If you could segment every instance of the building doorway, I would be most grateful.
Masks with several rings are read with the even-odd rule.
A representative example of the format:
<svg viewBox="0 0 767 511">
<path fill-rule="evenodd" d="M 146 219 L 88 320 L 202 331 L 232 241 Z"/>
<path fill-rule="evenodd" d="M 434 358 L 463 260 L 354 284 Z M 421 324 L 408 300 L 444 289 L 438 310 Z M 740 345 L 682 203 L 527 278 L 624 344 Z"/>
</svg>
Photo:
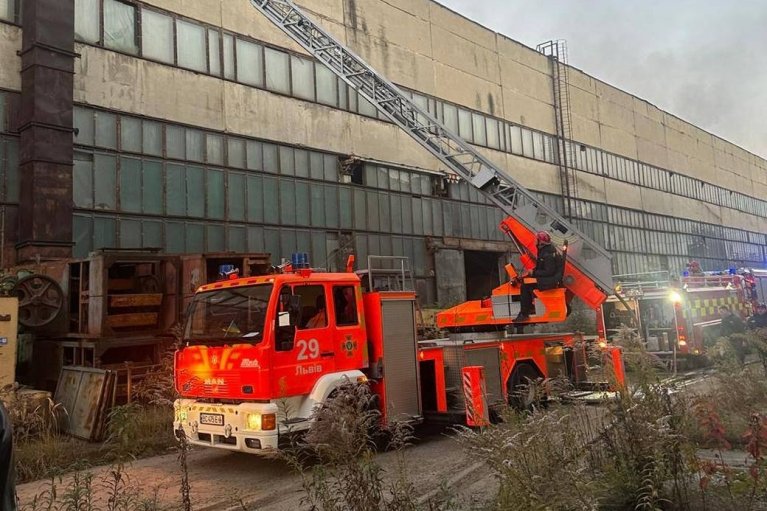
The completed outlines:
<svg viewBox="0 0 767 511">
<path fill-rule="evenodd" d="M 492 290 L 500 285 L 500 278 L 501 258 L 504 254 L 497 252 L 464 250 L 464 264 L 466 284 L 466 290 L 467 300 L 478 300 L 490 296 Z"/>
</svg>

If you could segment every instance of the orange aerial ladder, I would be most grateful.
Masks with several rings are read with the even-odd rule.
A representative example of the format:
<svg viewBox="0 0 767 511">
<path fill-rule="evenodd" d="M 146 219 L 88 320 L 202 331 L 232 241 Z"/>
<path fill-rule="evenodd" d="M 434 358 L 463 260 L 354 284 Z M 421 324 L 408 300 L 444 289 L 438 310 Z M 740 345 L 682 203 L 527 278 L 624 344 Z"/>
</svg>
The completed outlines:
<svg viewBox="0 0 767 511">
<path fill-rule="evenodd" d="M 522 255 L 523 264 L 529 269 L 534 265 L 536 253 L 535 232 L 544 230 L 550 233 L 554 241 L 566 248 L 566 262 L 561 279 L 562 288 L 534 293 L 544 312 L 530 317 L 529 323 L 564 321 L 572 296 L 577 296 L 593 309 L 602 304 L 613 288 L 610 254 L 523 187 L 506 172 L 499 168 L 459 136 L 452 132 L 433 116 L 415 103 L 404 93 L 308 17 L 291 0 L 251 0 L 252 4 L 277 26 L 377 108 L 387 118 L 400 127 L 457 175 L 472 185 L 509 216 L 501 225 Z M 519 284 L 513 277 L 510 282 L 496 289 L 489 300 L 469 302 L 442 314 L 438 319 L 440 327 L 495 326 L 509 324 L 518 312 Z M 511 278 L 517 273 L 509 268 Z"/>
</svg>

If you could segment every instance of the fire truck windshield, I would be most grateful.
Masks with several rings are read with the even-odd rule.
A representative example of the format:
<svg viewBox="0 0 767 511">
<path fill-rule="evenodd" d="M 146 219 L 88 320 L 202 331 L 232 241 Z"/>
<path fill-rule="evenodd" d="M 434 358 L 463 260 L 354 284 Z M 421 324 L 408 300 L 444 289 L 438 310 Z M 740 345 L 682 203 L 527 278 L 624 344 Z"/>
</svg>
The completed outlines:
<svg viewBox="0 0 767 511">
<path fill-rule="evenodd" d="M 262 341 L 268 303 L 273 288 L 272 284 L 247 286 L 228 288 L 199 293 L 194 298 L 189 310 L 184 337 L 186 342 L 197 343 L 226 342 L 233 337 L 241 342 L 256 343 Z"/>
</svg>

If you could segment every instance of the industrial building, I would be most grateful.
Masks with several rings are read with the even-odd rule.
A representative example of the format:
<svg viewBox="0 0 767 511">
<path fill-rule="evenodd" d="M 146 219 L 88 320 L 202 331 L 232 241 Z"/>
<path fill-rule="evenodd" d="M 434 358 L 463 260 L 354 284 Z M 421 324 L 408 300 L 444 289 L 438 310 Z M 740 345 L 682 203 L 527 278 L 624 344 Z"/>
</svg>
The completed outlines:
<svg viewBox="0 0 767 511">
<path fill-rule="evenodd" d="M 502 214 L 468 185 L 450 177 L 438 161 L 269 23 L 245 0 L 0 0 L 0 187 L 3 266 L 59 257 L 82 257 L 99 248 L 158 248 L 170 254 L 269 252 L 275 263 L 297 251 L 311 253 L 315 266 L 338 267 L 351 251 L 364 268 L 367 255 L 404 255 L 410 257 L 423 302 L 444 305 L 481 296 L 497 283 L 511 247 L 497 227 Z M 667 270 L 679 274 L 691 258 L 700 261 L 706 271 L 733 266 L 764 268 L 767 260 L 767 160 L 566 64 L 561 41 L 532 49 L 477 24 L 431 0 L 303 0 L 298 3 L 319 22 L 432 113 L 611 252 L 614 274 Z"/>
</svg>

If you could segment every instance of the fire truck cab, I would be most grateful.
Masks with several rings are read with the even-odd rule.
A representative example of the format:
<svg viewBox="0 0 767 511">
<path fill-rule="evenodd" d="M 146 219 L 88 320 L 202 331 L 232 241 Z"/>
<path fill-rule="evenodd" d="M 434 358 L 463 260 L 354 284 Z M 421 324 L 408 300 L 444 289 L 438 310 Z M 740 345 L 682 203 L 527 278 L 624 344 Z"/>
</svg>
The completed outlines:
<svg viewBox="0 0 767 511">
<path fill-rule="evenodd" d="M 363 296 L 360 276 L 353 273 L 320 273 L 306 267 L 285 273 L 228 280 L 203 286 L 197 292 L 191 304 L 184 334 L 184 346 L 175 356 L 175 386 L 181 397 L 175 404 L 176 430 L 183 429 L 190 443 L 250 452 L 277 446 L 281 435 L 308 429 L 313 411 L 330 397 L 337 388 L 349 382 L 365 382 L 371 377 L 374 391 L 389 404 L 380 411 L 416 419 L 420 417 L 419 395 L 416 385 L 415 294 L 411 291 L 368 292 Z M 384 379 L 383 353 L 388 355 Z"/>
<path fill-rule="evenodd" d="M 650 353 L 669 359 L 675 354 L 694 363 L 701 362 L 706 350 L 706 344 L 718 337 L 721 318 L 718 308 L 725 305 L 735 313 L 745 318 L 751 311 L 751 298 L 745 286 L 745 279 L 740 275 L 727 272 L 712 272 L 673 278 L 668 271 L 636 274 L 616 275 L 616 294 L 608 298 L 600 307 L 596 308 L 598 333 L 601 338 L 612 340 L 617 336 L 622 328 L 628 328 L 638 335 Z"/>
</svg>

